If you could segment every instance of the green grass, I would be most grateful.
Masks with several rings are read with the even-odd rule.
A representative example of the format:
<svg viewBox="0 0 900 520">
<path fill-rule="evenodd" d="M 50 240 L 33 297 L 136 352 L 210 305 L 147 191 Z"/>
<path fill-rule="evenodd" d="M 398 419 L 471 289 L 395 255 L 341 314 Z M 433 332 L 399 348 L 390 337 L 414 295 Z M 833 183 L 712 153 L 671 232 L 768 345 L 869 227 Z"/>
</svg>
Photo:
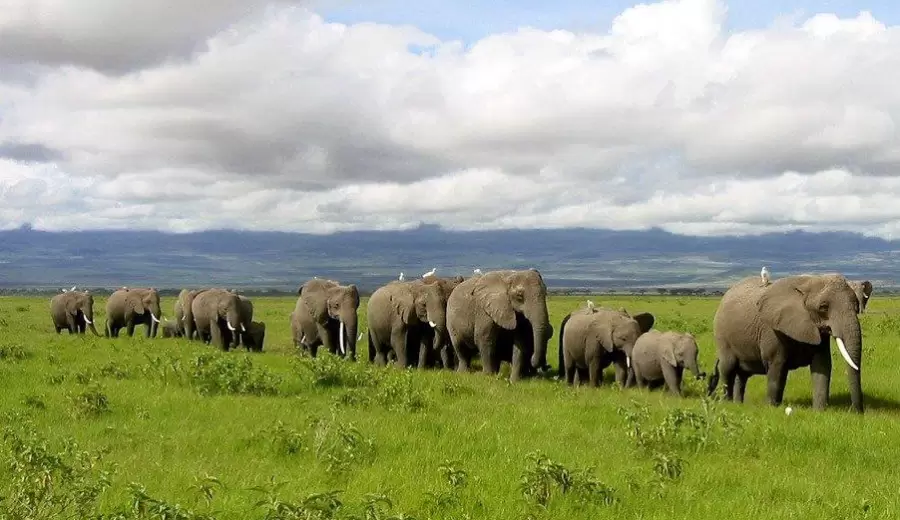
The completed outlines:
<svg viewBox="0 0 900 520">
<path fill-rule="evenodd" d="M 378 369 L 367 364 L 365 339 L 359 343 L 361 363 L 351 364 L 325 355 L 314 361 L 292 353 L 288 321 L 294 298 L 254 298 L 257 317 L 268 323 L 265 353 L 228 352 L 177 339 L 126 338 L 111 339 L 54 334 L 50 323 L 48 298 L 0 298 L 0 465 L 0 518 L 90 518 L 102 512 L 108 518 L 224 519 L 303 518 L 641 518 L 645 519 L 836 518 L 893 518 L 900 507 L 897 485 L 899 388 L 895 385 L 900 299 L 875 298 L 863 318 L 865 416 L 849 414 L 844 364 L 835 352 L 831 407 L 824 414 L 811 411 L 808 369 L 791 373 L 784 401 L 796 411 L 790 416 L 765 404 L 765 377 L 751 378 L 744 406 L 702 398 L 701 383 L 691 384 L 688 398 L 680 399 L 659 391 L 620 390 L 612 384 L 611 368 L 601 389 L 569 388 L 554 380 L 530 380 L 511 385 L 499 376 Z M 595 304 L 655 313 L 659 329 L 691 330 L 699 339 L 702 369 L 710 370 L 715 356 L 710 327 L 718 299 L 695 297 L 596 297 Z M 551 318 L 555 328 L 566 313 L 583 303 L 583 297 L 550 297 Z M 105 299 L 95 299 L 95 318 L 102 327 Z M 552 338 L 548 358 L 555 366 L 557 338 Z M 163 303 L 170 314 L 173 298 Z"/>
</svg>

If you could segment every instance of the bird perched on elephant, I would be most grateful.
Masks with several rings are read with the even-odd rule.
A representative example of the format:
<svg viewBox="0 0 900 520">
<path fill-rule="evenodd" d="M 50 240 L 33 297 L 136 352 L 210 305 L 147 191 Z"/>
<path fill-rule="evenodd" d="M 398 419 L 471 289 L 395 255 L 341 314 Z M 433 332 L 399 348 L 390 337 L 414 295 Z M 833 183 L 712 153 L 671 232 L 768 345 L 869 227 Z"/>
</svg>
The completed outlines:
<svg viewBox="0 0 900 520">
<path fill-rule="evenodd" d="M 193 299 L 199 294 L 208 289 L 182 289 L 179 294 L 174 306 L 175 319 L 181 335 L 189 339 L 197 339 L 196 329 L 193 316 L 192 307 Z"/>
<path fill-rule="evenodd" d="M 71 334 L 84 334 L 89 327 L 94 335 L 100 336 L 93 322 L 93 297 L 89 291 L 77 291 L 73 289 L 65 291 L 52 297 L 50 301 L 50 313 L 55 329 L 58 334 L 64 329 Z"/>
<path fill-rule="evenodd" d="M 827 406 L 832 368 L 830 337 L 834 337 L 839 351 L 848 366 L 847 372 L 852 406 L 856 412 L 863 413 L 863 398 L 861 380 L 862 335 L 858 316 L 859 306 L 858 297 L 845 277 L 839 274 L 790 276 L 782 278 L 765 287 L 760 287 L 756 277 L 742 279 L 727 290 L 721 299 L 714 317 L 713 328 L 717 352 L 715 371 L 710 380 L 709 393 L 713 393 L 721 377 L 725 378 L 725 399 L 743 402 L 747 379 L 754 374 L 765 374 L 768 380 L 767 395 L 769 403 L 775 407 L 781 404 L 789 370 L 810 366 L 813 408 L 820 410 Z"/>
<path fill-rule="evenodd" d="M 205 341 L 226 351 L 236 345 L 237 335 L 245 331 L 243 308 L 237 295 L 224 289 L 212 288 L 198 293 L 191 302 L 191 311 L 197 335 Z"/>
<path fill-rule="evenodd" d="M 682 377 L 685 369 L 690 370 L 698 380 L 706 376 L 699 370 L 698 357 L 699 348 L 693 334 L 675 331 L 661 331 L 652 329 L 639 336 L 633 347 L 631 359 L 631 364 L 634 374 L 634 381 L 638 387 L 656 386 L 663 381 L 672 394 L 682 395 Z"/>
<path fill-rule="evenodd" d="M 357 335 L 358 325 L 358 309 L 360 302 L 359 292 L 355 284 L 343 285 L 337 281 L 315 278 L 304 283 L 298 290 L 298 298 L 290 318 L 292 335 L 295 346 L 308 349 L 312 357 L 316 356 L 319 346 L 323 346 L 332 354 L 338 354 L 356 361 L 356 345 L 361 336 Z"/>
<path fill-rule="evenodd" d="M 498 373 L 505 345 L 511 345 L 511 363 L 510 380 L 515 381 L 529 374 L 528 363 L 535 369 L 544 366 L 548 339 L 549 317 L 547 306 L 547 288 L 538 269 L 490 271 L 470 278 L 458 284 L 449 297 L 447 307 L 447 325 L 450 338 L 458 360 L 457 371 L 468 372 L 473 356 L 477 353 L 480 357 L 484 373 Z"/>
<path fill-rule="evenodd" d="M 247 327 L 247 329 L 243 335 L 242 345 L 249 351 L 260 352 L 263 350 L 266 328 L 265 322 L 255 321 L 251 321 Z"/>
<path fill-rule="evenodd" d="M 158 331 L 161 316 L 160 297 L 158 291 L 153 288 L 120 288 L 113 292 L 107 301 L 106 308 L 107 319 L 106 334 L 110 337 L 118 337 L 119 331 L 124 327 L 128 336 L 133 336 L 135 326 L 141 324 L 145 325 L 146 337 L 155 337 Z"/>
<path fill-rule="evenodd" d="M 371 296 L 367 305 L 369 360 L 383 366 L 392 351 L 397 367 L 417 366 L 422 369 L 434 362 L 439 355 L 443 366 L 452 367 L 452 350 L 446 325 L 446 313 L 447 301 L 454 288 L 463 281 L 462 277 L 447 279 L 430 276 L 425 278 L 408 281 L 393 281 L 377 289 Z"/>
<path fill-rule="evenodd" d="M 581 385 L 588 381 L 591 386 L 599 386 L 602 380 L 602 371 L 611 364 L 615 365 L 616 381 L 621 387 L 631 386 L 634 377 L 631 362 L 632 351 L 637 340 L 654 326 L 655 318 L 651 313 L 640 313 L 632 316 L 624 309 L 619 310 L 594 306 L 590 304 L 568 314 L 561 322 L 559 333 L 559 377 L 565 379 L 568 384 L 573 386 L 576 374 Z"/>
</svg>

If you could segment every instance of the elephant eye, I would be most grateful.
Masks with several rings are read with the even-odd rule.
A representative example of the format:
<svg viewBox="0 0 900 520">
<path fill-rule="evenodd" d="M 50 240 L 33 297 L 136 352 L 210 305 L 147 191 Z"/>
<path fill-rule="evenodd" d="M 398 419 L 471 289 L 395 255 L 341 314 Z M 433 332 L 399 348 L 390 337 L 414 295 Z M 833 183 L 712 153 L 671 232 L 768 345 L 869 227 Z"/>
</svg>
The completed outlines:
<svg viewBox="0 0 900 520">
<path fill-rule="evenodd" d="M 819 311 L 824 313 L 828 311 L 829 307 L 828 303 L 826 302 L 824 302 L 820 304 L 818 308 Z"/>
</svg>

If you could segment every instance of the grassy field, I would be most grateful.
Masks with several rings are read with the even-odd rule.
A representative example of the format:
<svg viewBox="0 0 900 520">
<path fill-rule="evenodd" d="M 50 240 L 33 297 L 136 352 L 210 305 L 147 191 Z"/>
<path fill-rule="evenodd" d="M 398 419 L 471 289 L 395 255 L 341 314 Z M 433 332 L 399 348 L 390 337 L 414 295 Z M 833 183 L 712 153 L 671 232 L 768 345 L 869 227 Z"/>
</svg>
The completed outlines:
<svg viewBox="0 0 900 520">
<path fill-rule="evenodd" d="M 899 511 L 900 388 L 896 387 L 900 300 L 876 297 L 863 317 L 865 416 L 849 414 L 844 363 L 835 351 L 831 407 L 824 414 L 811 411 L 808 369 L 791 372 L 784 401 L 795 409 L 792 416 L 765 404 L 765 377 L 751 378 L 744 406 L 702 398 L 702 383 L 691 381 L 689 395 L 681 400 L 659 391 L 620 390 L 612 384 L 611 367 L 601 389 L 571 388 L 549 379 L 510 384 L 499 376 L 378 369 L 367 364 L 365 339 L 359 344 L 361 362 L 353 364 L 324 355 L 315 361 L 292 353 L 288 321 L 294 298 L 254 298 L 257 318 L 268 322 L 265 353 L 219 352 L 209 346 L 173 339 L 120 338 L 116 339 L 55 335 L 50 322 L 48 298 L 0 298 L 0 459 L 0 518 L 142 518 L 177 519 L 401 518 L 482 519 L 545 518 L 737 519 L 748 518 L 895 518 Z M 717 298 L 593 296 L 597 304 L 655 313 L 659 329 L 691 330 L 699 339 L 702 369 L 710 371 L 714 357 L 711 329 Z M 555 328 L 566 313 L 584 303 L 584 297 L 550 297 L 551 318 Z M 105 323 L 103 298 L 95 300 L 95 321 Z M 547 358 L 556 366 L 557 339 L 553 337 Z M 164 308 L 171 318 L 173 298 L 165 298 Z M 366 321 L 362 302 L 361 331 Z"/>
</svg>

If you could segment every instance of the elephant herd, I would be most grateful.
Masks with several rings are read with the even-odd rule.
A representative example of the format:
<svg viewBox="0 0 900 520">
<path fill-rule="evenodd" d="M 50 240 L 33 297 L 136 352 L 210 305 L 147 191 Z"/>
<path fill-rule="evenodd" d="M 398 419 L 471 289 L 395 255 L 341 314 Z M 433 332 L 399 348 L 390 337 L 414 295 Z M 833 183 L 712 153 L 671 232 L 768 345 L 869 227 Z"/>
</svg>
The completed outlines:
<svg viewBox="0 0 900 520">
<path fill-rule="evenodd" d="M 654 330 L 655 316 L 646 312 L 631 315 L 627 310 L 599 307 L 590 302 L 566 314 L 558 328 L 558 376 L 568 384 L 600 385 L 603 370 L 613 364 L 616 382 L 623 387 L 664 387 L 680 396 L 685 369 L 699 379 L 707 379 L 710 396 L 724 377 L 724 398 L 743 402 L 747 380 L 753 374 L 766 375 L 768 402 L 777 407 L 782 402 L 788 371 L 809 366 L 812 375 L 813 409 L 824 409 L 828 400 L 831 374 L 831 337 L 847 364 L 852 409 L 863 413 L 861 378 L 862 335 L 858 315 L 864 311 L 873 290 L 872 283 L 851 281 L 839 274 L 803 274 L 771 281 L 766 277 L 748 277 L 732 285 L 722 296 L 712 322 L 717 361 L 710 377 L 699 368 L 697 339 L 688 331 Z M 439 368 L 467 372 L 477 355 L 484 373 L 498 373 L 502 361 L 509 363 L 511 382 L 547 371 L 547 346 L 554 333 L 547 306 L 547 287 L 538 269 L 479 271 L 470 277 L 440 278 L 431 272 L 418 279 L 391 281 L 374 291 L 367 302 L 368 327 L 364 334 L 357 329 L 360 295 L 356 285 L 316 278 L 302 284 L 289 322 L 293 344 L 316 358 L 319 347 L 356 362 L 357 344 L 367 335 L 369 362 L 382 366 L 391 363 L 402 368 Z M 227 289 L 182 289 L 175 304 L 175 321 L 164 323 L 162 335 L 198 339 L 226 350 L 243 344 L 248 350 L 262 351 L 266 323 L 254 321 L 252 301 Z M 160 320 L 159 294 L 155 289 L 121 288 L 108 299 L 106 335 L 115 338 L 123 326 L 130 337 L 136 324 L 144 324 L 148 338 L 156 335 Z M 88 327 L 99 336 L 93 322 L 92 295 L 71 289 L 51 299 L 51 315 L 57 332 L 84 333 Z"/>
</svg>

